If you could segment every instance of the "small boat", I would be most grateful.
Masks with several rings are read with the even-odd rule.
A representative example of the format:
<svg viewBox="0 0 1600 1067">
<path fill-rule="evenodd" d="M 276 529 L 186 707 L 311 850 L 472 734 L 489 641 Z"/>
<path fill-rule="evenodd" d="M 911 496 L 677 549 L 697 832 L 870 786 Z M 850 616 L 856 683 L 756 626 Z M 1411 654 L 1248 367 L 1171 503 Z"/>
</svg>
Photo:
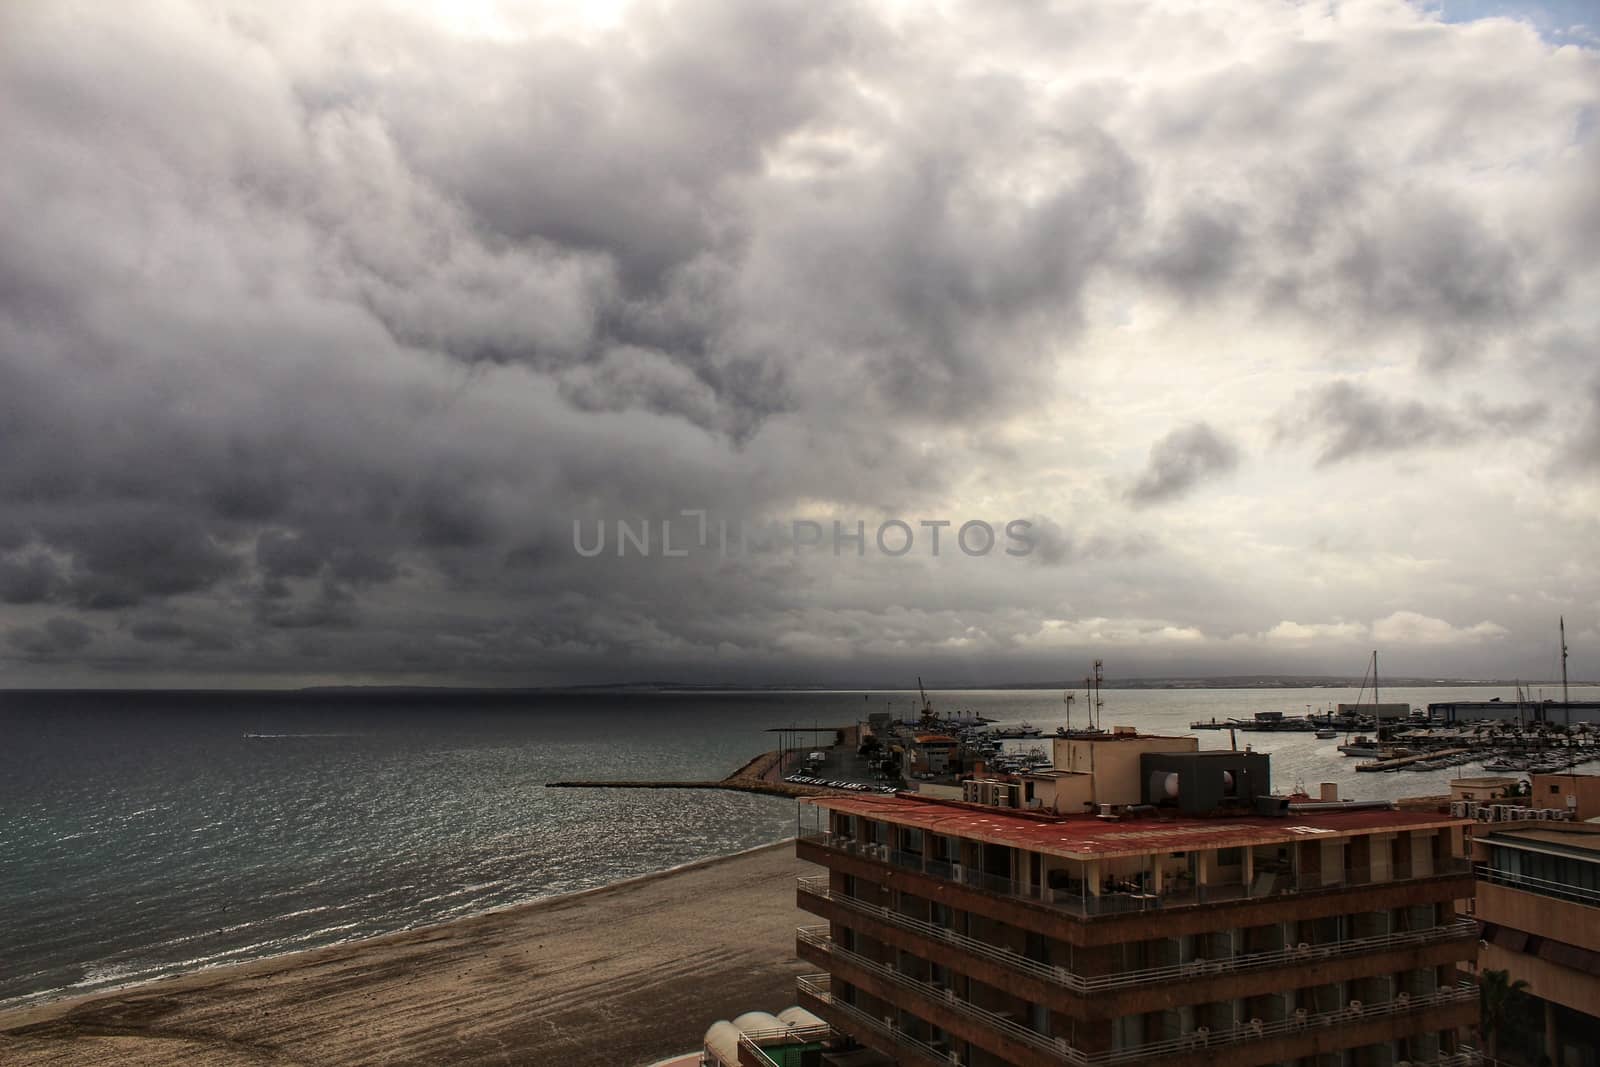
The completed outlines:
<svg viewBox="0 0 1600 1067">
<path fill-rule="evenodd" d="M 988 737 L 995 739 L 1006 740 L 1037 738 L 1041 736 L 1040 729 L 1029 722 L 1024 720 L 1015 727 L 1006 728 L 989 731 Z"/>
<path fill-rule="evenodd" d="M 1338 746 L 1339 751 L 1346 756 L 1363 756 L 1374 757 L 1383 755 L 1383 749 L 1380 744 L 1363 735 L 1358 735 L 1354 741 Z"/>
<path fill-rule="evenodd" d="M 1324 740 L 1336 738 L 1340 732 L 1337 729 L 1326 727 L 1315 730 L 1315 738 Z"/>
</svg>

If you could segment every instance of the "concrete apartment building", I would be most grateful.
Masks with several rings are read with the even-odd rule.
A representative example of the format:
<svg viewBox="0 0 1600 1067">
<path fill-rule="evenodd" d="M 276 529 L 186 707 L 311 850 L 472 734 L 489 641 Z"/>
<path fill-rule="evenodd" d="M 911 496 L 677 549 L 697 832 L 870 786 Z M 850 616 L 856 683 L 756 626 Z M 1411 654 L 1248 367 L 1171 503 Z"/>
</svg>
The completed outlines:
<svg viewBox="0 0 1600 1067">
<path fill-rule="evenodd" d="M 1474 915 L 1482 925 L 1478 968 L 1505 971 L 1511 980 L 1524 979 L 1537 1007 L 1533 1030 L 1542 1038 L 1541 1049 L 1557 1067 L 1597 1067 L 1600 1063 L 1600 947 L 1600 825 L 1538 821 L 1477 826 L 1472 846 L 1478 880 Z"/>
<path fill-rule="evenodd" d="M 899 796 L 818 797 L 819 831 L 801 838 L 796 850 L 826 872 L 799 885 L 798 904 L 823 922 L 799 931 L 798 953 L 825 973 L 799 980 L 799 1002 L 868 1049 L 855 1063 L 980 1067 L 1111 1064 L 1198 1067 L 1203 1064 L 1389 1067 L 1477 1062 L 1457 1040 L 1477 1020 L 1477 993 L 1458 972 L 1477 950 L 1477 924 L 1458 916 L 1458 904 L 1473 894 L 1462 819 L 1379 806 L 1269 797 L 1267 756 L 1255 753 L 1174 751 L 1121 734 L 1080 741 L 1073 758 L 1103 778 L 1095 790 L 1102 808 L 1074 814 Z"/>
</svg>

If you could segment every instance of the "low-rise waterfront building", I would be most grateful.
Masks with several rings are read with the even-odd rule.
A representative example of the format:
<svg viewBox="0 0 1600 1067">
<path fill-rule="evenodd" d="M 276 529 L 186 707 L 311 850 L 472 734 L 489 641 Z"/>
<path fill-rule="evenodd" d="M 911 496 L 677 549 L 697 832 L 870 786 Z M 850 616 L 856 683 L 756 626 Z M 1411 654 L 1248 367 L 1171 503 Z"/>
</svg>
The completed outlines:
<svg viewBox="0 0 1600 1067">
<path fill-rule="evenodd" d="M 1166 751 L 1160 741 L 1133 749 L 1134 758 L 1104 757 L 1110 746 L 1077 752 L 1095 765 L 1096 795 L 1124 797 L 1085 814 L 897 796 L 819 797 L 820 829 L 797 842 L 798 853 L 825 870 L 798 886 L 799 905 L 823 921 L 798 933 L 798 953 L 825 973 L 799 980 L 799 1001 L 844 1034 L 904 1065 L 986 1067 L 1216 1064 L 1364 1067 L 1475 1062 L 1460 1035 L 1478 1019 L 1477 994 L 1462 972 L 1476 950 L 1477 924 L 1457 914 L 1473 889 L 1462 820 L 1442 813 L 1268 795 L 1266 756 L 1257 753 Z"/>
<path fill-rule="evenodd" d="M 1569 818 L 1581 821 L 1600 817 L 1600 775 L 1568 773 L 1535 773 L 1530 776 L 1530 791 L 1527 798 L 1528 806 L 1540 809 L 1566 812 Z"/>
<path fill-rule="evenodd" d="M 1477 874 L 1475 916 L 1481 924 L 1482 943 L 1477 959 L 1478 971 L 1505 971 L 1509 981 L 1524 980 L 1535 1007 L 1534 1031 L 1540 1047 L 1528 1050 L 1530 1059 L 1543 1053 L 1558 1067 L 1597 1067 L 1600 1063 L 1600 919 L 1600 826 L 1563 822 L 1533 822 L 1479 827 L 1471 846 Z"/>
</svg>

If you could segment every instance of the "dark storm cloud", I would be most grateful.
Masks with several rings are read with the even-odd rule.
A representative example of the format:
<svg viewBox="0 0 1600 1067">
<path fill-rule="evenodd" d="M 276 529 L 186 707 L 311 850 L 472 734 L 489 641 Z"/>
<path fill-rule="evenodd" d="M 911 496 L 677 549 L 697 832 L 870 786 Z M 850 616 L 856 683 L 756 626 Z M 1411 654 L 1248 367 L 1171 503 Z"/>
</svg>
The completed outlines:
<svg viewBox="0 0 1600 1067">
<path fill-rule="evenodd" d="M 1541 421 L 1549 408 L 1538 401 L 1498 406 L 1473 396 L 1459 412 L 1443 404 L 1388 397 L 1373 388 L 1349 381 L 1335 381 L 1313 391 L 1277 420 L 1281 439 L 1312 439 L 1320 442 L 1317 465 L 1328 465 L 1364 456 L 1408 451 L 1425 447 L 1461 447 L 1494 436 L 1518 433 Z"/>
<path fill-rule="evenodd" d="M 188 632 L 184 626 L 171 620 L 161 619 L 138 620 L 130 625 L 129 632 L 137 640 L 145 642 L 160 643 L 179 641 L 187 636 Z"/>
<path fill-rule="evenodd" d="M 1239 462 L 1239 450 L 1233 442 L 1205 422 L 1196 422 L 1172 431 L 1151 446 L 1147 467 L 1137 482 L 1127 491 L 1127 498 L 1134 507 L 1145 507 L 1170 501 L 1186 494 L 1204 482 L 1213 480 L 1235 469 Z"/>
<path fill-rule="evenodd" d="M 241 560 L 198 522 L 142 507 L 124 511 L 108 510 L 93 522 L 83 519 L 43 527 L 50 544 L 72 554 L 73 564 L 67 583 L 68 594 L 79 606 L 92 609 L 118 608 L 137 604 L 148 598 L 159 598 L 205 590 L 221 580 L 239 574 Z"/>
<path fill-rule="evenodd" d="M 95 631 L 81 621 L 67 617 L 54 617 L 41 626 L 16 627 L 9 631 L 6 639 L 9 645 L 30 658 L 53 658 L 80 652 L 87 648 L 94 639 Z"/>
<path fill-rule="evenodd" d="M 417 16 L 362 4 L 268 15 L 248 5 L 171 3 L 149 14 L 64 2 L 0 6 L 0 450 L 0 601 L 19 606 L 7 646 L 25 656 L 140 663 L 246 673 L 321 671 L 561 678 L 640 670 L 761 672 L 871 649 L 890 660 L 930 648 L 1005 647 L 1032 632 L 1058 578 L 1088 612 L 1116 603 L 1203 609 L 1205 580 L 1175 568 L 1158 591 L 1139 584 L 1163 567 L 1158 533 L 1122 534 L 1116 500 L 1076 500 L 1070 520 L 1029 499 L 1040 548 L 1018 574 L 966 579 L 914 568 L 825 574 L 801 560 L 586 561 L 571 551 L 571 519 L 664 518 L 690 507 L 757 519 L 843 512 L 941 515 L 953 491 L 1068 496 L 1023 445 L 1029 425 L 1056 420 L 1062 372 L 1111 360 L 1084 340 L 1100 319 L 1176 302 L 1195 313 L 1236 302 L 1344 335 L 1410 346 L 1441 367 L 1542 315 L 1581 283 L 1595 217 L 1583 145 L 1553 162 L 1560 188 L 1519 215 L 1469 198 L 1441 130 L 1461 127 L 1447 93 L 1482 62 L 1435 33 L 1437 75 L 1419 88 L 1380 35 L 1264 48 L 1260 63 L 1217 63 L 1169 81 L 1122 14 L 960 7 L 945 21 L 850 4 L 639 4 L 611 31 L 579 32 L 533 23 L 495 39 L 446 32 Z M 1526 405 L 1399 409 L 1361 394 L 1316 394 L 1311 413 L 1329 419 L 1324 461 L 1427 440 L 1470 421 L 1514 433 L 1543 414 Z M 1237 462 L 1228 439 L 1202 424 L 1160 441 L 1127 503 L 1171 501 Z M 1422 169 L 1386 174 L 1365 112 L 1411 115 Z M 1555 77 L 1540 54 L 1495 101 L 1527 101 L 1525 87 L 1587 84 L 1575 59 Z M 1540 128 L 1568 112 L 1562 88 L 1549 88 L 1522 125 Z M 1099 445 L 1071 439 L 1048 463 L 1073 473 Z M 1206 25 L 1225 57 L 1252 19 Z M 1172 357 L 1156 346 L 1129 371 Z M 39 625 L 31 610 L 76 612 Z"/>
</svg>

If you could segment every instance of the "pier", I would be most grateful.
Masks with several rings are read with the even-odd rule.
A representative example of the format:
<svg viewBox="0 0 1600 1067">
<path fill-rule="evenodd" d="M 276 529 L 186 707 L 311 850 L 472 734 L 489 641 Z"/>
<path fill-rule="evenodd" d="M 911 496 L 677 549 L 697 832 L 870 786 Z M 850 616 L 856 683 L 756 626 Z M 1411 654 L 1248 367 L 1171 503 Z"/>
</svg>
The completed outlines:
<svg viewBox="0 0 1600 1067">
<path fill-rule="evenodd" d="M 782 750 L 774 750 L 758 755 L 721 780 L 571 780 L 545 783 L 547 788 L 667 789 L 718 789 L 791 798 L 832 794 L 839 791 L 824 787 L 782 781 Z"/>
<path fill-rule="evenodd" d="M 1356 766 L 1357 772 L 1379 772 L 1397 770 L 1413 764 L 1473 755 L 1475 750 L 1468 748 L 1453 748 L 1361 763 Z"/>
</svg>

